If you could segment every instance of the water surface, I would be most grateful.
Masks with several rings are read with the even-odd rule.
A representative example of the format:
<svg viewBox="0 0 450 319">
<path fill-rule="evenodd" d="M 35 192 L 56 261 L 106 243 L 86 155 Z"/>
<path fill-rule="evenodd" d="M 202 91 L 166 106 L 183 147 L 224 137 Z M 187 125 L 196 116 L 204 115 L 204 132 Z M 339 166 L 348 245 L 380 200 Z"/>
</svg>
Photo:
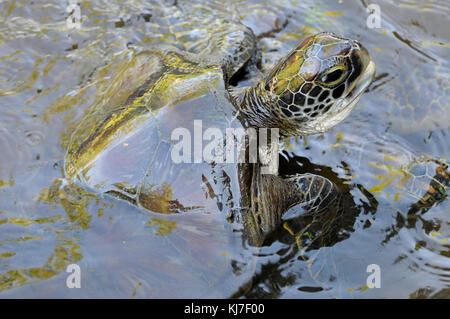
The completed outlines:
<svg viewBox="0 0 450 319">
<path fill-rule="evenodd" d="M 81 27 L 74 28 L 67 24 L 67 1 L 8 1 L 0 3 L 0 232 L 0 297 L 194 297 L 349 298 L 388 297 L 409 298 L 450 297 L 449 200 L 445 199 L 427 206 L 417 205 L 435 173 L 433 165 L 407 166 L 425 157 L 447 162 L 450 154 L 449 69 L 449 7 L 445 1 L 372 1 L 381 7 L 381 28 L 368 28 L 366 24 L 368 1 L 232 1 L 186 23 L 175 13 L 166 25 L 153 23 L 152 16 L 160 13 L 151 1 L 81 1 Z M 112 78 L 129 59 L 134 48 L 164 43 L 195 52 L 208 32 L 208 19 L 232 14 L 255 30 L 262 57 L 260 65 L 240 79 L 239 85 L 247 84 L 268 70 L 306 35 L 327 30 L 362 41 L 378 68 L 376 79 L 348 119 L 326 134 L 287 141 L 281 162 L 283 173 L 314 172 L 332 179 L 345 194 L 344 208 L 337 214 L 301 222 L 309 227 L 299 237 L 291 234 L 297 225 L 283 225 L 260 250 L 242 245 L 239 236 L 217 215 L 163 215 L 142 210 L 121 201 L 91 193 L 82 188 L 68 185 L 63 175 L 63 160 L 71 134 L 92 103 L 102 98 Z M 73 262 L 81 266 L 82 289 L 67 289 L 65 268 Z M 381 288 L 369 289 L 366 284 L 369 264 L 378 264 L 381 270 Z M 172 1 L 166 1 L 169 16 Z"/>
</svg>

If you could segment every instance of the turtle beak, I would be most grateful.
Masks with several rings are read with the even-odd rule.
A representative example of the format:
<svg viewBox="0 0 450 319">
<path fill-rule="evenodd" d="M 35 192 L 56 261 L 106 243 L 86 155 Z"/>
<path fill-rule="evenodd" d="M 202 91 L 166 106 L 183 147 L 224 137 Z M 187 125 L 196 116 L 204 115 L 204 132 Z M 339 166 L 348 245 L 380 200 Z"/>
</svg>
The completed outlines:
<svg viewBox="0 0 450 319">
<path fill-rule="evenodd" d="M 375 63 L 369 60 L 365 68 L 364 69 L 362 74 L 357 82 L 353 88 L 346 97 L 343 98 L 340 102 L 343 109 L 344 107 L 347 115 L 354 107 L 373 80 L 375 75 Z"/>
<path fill-rule="evenodd" d="M 375 63 L 370 59 L 370 55 L 367 49 L 361 44 L 356 40 L 354 46 L 358 49 L 358 53 L 362 68 L 362 71 L 360 77 L 355 84 L 355 85 L 349 93 L 344 100 L 344 104 L 348 104 L 354 102 L 356 103 L 357 101 L 374 79 L 375 75 Z"/>
<path fill-rule="evenodd" d="M 358 42 L 356 43 L 360 46 L 361 57 L 362 63 L 364 67 L 363 67 L 364 69 L 367 68 L 367 67 L 371 61 L 370 59 L 370 55 L 367 49 L 362 45 Z"/>
<path fill-rule="evenodd" d="M 348 94 L 341 102 L 343 106 L 354 106 L 364 92 L 374 79 L 375 75 L 375 63 L 370 59 L 370 55 L 367 49 L 361 44 L 355 40 L 353 45 L 355 49 L 359 67 L 361 68 L 361 74 Z"/>
</svg>

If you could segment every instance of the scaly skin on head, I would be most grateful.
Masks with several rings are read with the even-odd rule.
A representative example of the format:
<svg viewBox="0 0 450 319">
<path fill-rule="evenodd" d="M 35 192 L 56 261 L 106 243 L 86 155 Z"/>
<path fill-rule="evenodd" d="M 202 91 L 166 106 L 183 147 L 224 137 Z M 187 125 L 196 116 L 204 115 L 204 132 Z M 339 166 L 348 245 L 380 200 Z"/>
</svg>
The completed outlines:
<svg viewBox="0 0 450 319">
<path fill-rule="evenodd" d="M 240 89 L 229 90 L 248 125 L 254 127 L 278 127 L 282 135 L 310 135 L 326 131 L 346 118 L 355 106 L 365 89 L 371 82 L 375 73 L 375 67 L 366 49 L 356 41 L 342 38 L 330 33 L 320 33 L 305 39 L 274 67 L 267 77 L 254 86 Z"/>
</svg>

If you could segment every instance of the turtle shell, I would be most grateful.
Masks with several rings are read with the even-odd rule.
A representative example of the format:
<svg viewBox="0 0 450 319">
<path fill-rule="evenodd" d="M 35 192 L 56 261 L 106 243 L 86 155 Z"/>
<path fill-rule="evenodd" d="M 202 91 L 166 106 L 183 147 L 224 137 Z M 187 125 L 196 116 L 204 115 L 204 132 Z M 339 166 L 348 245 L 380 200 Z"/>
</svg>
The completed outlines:
<svg viewBox="0 0 450 319">
<path fill-rule="evenodd" d="M 193 209 L 210 212 L 216 210 L 218 200 L 226 190 L 231 200 L 230 205 L 239 206 L 239 189 L 236 165 L 231 164 L 209 163 L 197 158 L 196 148 L 200 146 L 202 150 L 209 143 L 203 141 L 203 134 L 209 128 L 215 128 L 225 133 L 227 128 L 242 128 L 241 123 L 236 119 L 234 106 L 227 99 L 220 67 L 216 66 L 203 67 L 197 64 L 183 61 L 179 53 L 167 52 L 146 51 L 138 54 L 129 67 L 124 70 L 113 83 L 106 95 L 113 98 L 93 106 L 91 111 L 81 122 L 77 130 L 73 134 L 66 158 L 65 174 L 99 191 L 112 194 L 128 196 L 130 200 L 135 200 L 138 205 L 159 213 L 169 213 L 171 205 L 176 210 L 184 211 Z M 175 146 L 182 142 L 188 146 L 182 155 L 185 162 L 177 163 Z M 235 185 L 227 185 L 228 190 L 222 189 L 224 179 L 235 181 Z M 186 133 L 182 141 L 177 132 Z"/>
<path fill-rule="evenodd" d="M 143 208 L 151 215 L 149 223 L 164 230 L 168 224 L 176 224 L 177 231 L 169 232 L 169 236 L 155 236 L 155 240 L 161 239 L 170 246 L 165 253 L 165 245 L 155 243 L 152 247 L 157 247 L 165 257 L 154 259 L 155 264 L 147 266 L 149 270 L 180 286 L 194 286 L 210 294 L 225 297 L 234 293 L 233 289 L 242 285 L 251 278 L 255 257 L 242 251 L 241 223 L 229 223 L 240 210 L 246 197 L 241 195 L 242 180 L 240 176 L 245 165 L 204 161 L 193 156 L 185 163 L 174 160 L 177 145 L 181 141 L 189 143 L 188 153 L 194 154 L 199 140 L 205 150 L 209 141 L 202 141 L 208 127 L 224 132 L 231 128 L 235 129 L 244 128 L 236 116 L 236 110 L 227 97 L 221 67 L 187 61 L 177 50 L 169 51 L 150 50 L 138 53 L 112 83 L 106 94 L 110 98 L 92 106 L 91 110 L 82 120 L 72 136 L 65 160 L 65 172 L 67 177 L 96 192 L 108 194 Z M 236 259 L 238 255 L 240 260 L 239 272 L 248 276 L 236 276 Z M 175 134 L 177 130 L 186 133 L 182 140 Z M 162 288 L 165 281 L 157 281 Z M 171 213 L 180 213 L 178 215 L 163 216 Z M 216 147 L 224 141 L 219 138 Z M 160 255 L 156 251 L 149 254 Z M 164 295 L 162 289 L 159 295 Z"/>
</svg>

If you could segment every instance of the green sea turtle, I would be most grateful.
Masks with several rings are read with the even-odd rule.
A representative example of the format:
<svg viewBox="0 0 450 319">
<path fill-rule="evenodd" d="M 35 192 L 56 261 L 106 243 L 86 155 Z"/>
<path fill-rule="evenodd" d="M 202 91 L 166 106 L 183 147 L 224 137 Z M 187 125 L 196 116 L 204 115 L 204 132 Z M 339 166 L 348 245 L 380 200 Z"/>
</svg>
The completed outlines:
<svg viewBox="0 0 450 319">
<path fill-rule="evenodd" d="M 105 95 L 109 98 L 92 106 L 73 134 L 65 159 L 65 173 L 68 178 L 78 180 L 92 189 L 114 196 L 154 212 L 164 213 L 181 212 L 226 212 L 228 219 L 243 225 L 244 236 L 252 246 L 260 246 L 267 235 L 280 224 L 283 215 L 291 206 L 302 205 L 309 212 L 324 208 L 338 197 L 338 191 L 329 180 L 321 176 L 309 174 L 281 177 L 276 174 L 263 174 L 264 163 L 237 163 L 232 160 L 201 160 L 204 153 L 203 144 L 188 140 L 199 134 L 204 140 L 220 142 L 215 147 L 222 145 L 221 139 L 228 129 L 263 128 L 276 128 L 282 136 L 307 135 L 325 132 L 346 118 L 374 77 L 375 67 L 366 49 L 357 41 L 343 38 L 331 33 L 320 33 L 306 38 L 260 81 L 251 87 L 237 88 L 229 86 L 229 79 L 253 57 L 256 40 L 251 29 L 236 21 L 222 21 L 213 42 L 196 54 L 167 46 L 155 46 L 137 52 L 112 83 Z M 265 151 L 258 149 L 266 164 L 275 161 L 279 154 L 269 156 L 278 144 L 273 141 Z M 179 144 L 181 140 L 194 150 L 192 157 L 174 160 L 174 155 L 180 155 Z M 188 132 L 188 136 L 181 136 L 179 132 Z"/>
</svg>

